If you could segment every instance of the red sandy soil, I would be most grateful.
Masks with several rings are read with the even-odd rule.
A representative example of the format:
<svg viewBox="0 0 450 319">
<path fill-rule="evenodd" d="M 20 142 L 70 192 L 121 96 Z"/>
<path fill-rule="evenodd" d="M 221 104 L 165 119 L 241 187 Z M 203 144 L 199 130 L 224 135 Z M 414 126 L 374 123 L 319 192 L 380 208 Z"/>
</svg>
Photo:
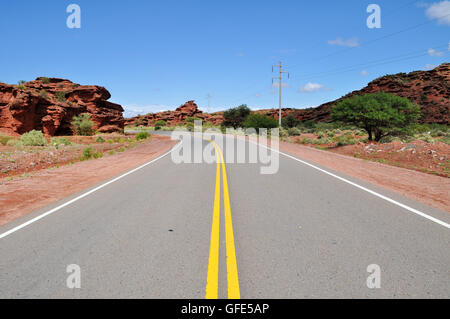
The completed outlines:
<svg viewBox="0 0 450 319">
<path fill-rule="evenodd" d="M 350 153 L 352 157 L 327 151 L 320 150 L 306 146 L 287 142 L 280 142 L 280 151 L 291 154 L 292 155 L 318 164 L 322 166 L 348 175 L 384 188 L 402 195 L 445 211 L 450 212 L 450 179 L 443 177 L 424 173 L 416 171 L 369 161 L 353 157 L 354 152 L 365 148 L 364 145 L 345 147 L 341 149 L 342 153 Z M 448 145 L 444 144 L 448 155 Z M 435 148 L 438 153 L 442 151 L 438 148 Z"/>
<path fill-rule="evenodd" d="M 152 136 L 152 140 L 141 143 L 126 152 L 117 154 L 94 160 L 85 161 L 49 170 L 42 170 L 29 177 L 8 181 L 4 180 L 0 182 L 0 205 L 1 209 L 0 214 L 0 226 L 6 224 L 14 219 L 46 206 L 65 197 L 72 195 L 96 184 L 109 179 L 122 173 L 138 166 L 166 152 L 177 143 L 168 137 L 160 136 Z"/>
<path fill-rule="evenodd" d="M 110 151 L 124 150 L 130 146 L 130 141 L 135 142 L 134 136 L 128 136 L 116 133 L 115 134 L 101 135 L 105 141 L 104 143 L 97 143 L 95 139 L 99 136 L 64 136 L 74 144 L 66 146 L 61 144 L 57 149 L 54 145 L 50 145 L 43 147 L 20 147 L 0 145 L 0 185 L 3 178 L 10 177 L 14 177 L 24 174 L 28 175 L 41 170 L 49 168 L 56 167 L 79 161 L 84 149 L 91 146 L 94 152 L 99 152 L 106 156 Z M 106 143 L 110 140 L 113 143 Z M 51 141 L 47 138 L 49 143 Z"/>
<path fill-rule="evenodd" d="M 371 143 L 367 144 L 360 143 L 353 145 L 349 145 L 332 149 L 330 151 L 345 155 L 351 156 L 396 166 L 415 170 L 445 177 L 450 177 L 450 146 L 441 142 L 436 142 L 432 144 L 417 140 L 409 143 L 395 142 L 384 144 Z"/>
<path fill-rule="evenodd" d="M 404 143 L 397 141 L 381 144 L 383 143 L 370 142 L 366 143 L 360 142 L 354 145 L 349 145 L 336 147 L 335 143 L 331 144 L 317 145 L 314 147 L 325 149 L 332 152 L 349 156 L 396 166 L 445 177 L 450 177 L 450 146 L 436 139 L 434 143 L 429 143 L 419 140 L 415 140 L 408 143 Z M 287 141 L 295 143 L 305 138 L 310 139 L 317 139 L 317 135 L 313 134 L 303 134 L 298 137 L 288 137 Z M 359 140 L 368 136 L 351 136 Z"/>
</svg>

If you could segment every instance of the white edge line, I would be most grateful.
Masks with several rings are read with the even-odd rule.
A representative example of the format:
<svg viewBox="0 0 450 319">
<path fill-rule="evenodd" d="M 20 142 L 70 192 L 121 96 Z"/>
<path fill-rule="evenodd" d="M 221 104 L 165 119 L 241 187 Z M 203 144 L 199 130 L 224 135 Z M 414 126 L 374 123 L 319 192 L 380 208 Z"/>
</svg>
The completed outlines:
<svg viewBox="0 0 450 319">
<path fill-rule="evenodd" d="M 450 224 L 444 222 L 436 218 L 426 214 L 418 210 L 396 201 L 388 197 L 378 193 L 360 185 L 346 179 L 316 166 L 309 163 L 300 159 L 290 155 L 255 142 L 249 140 L 249 142 L 255 144 L 260 145 L 265 148 L 278 153 L 299 162 L 311 167 L 326 174 L 338 179 L 353 186 L 365 191 L 373 195 L 405 209 L 424 218 L 425 218 L 449 229 L 450 229 Z"/>
<path fill-rule="evenodd" d="M 33 223 L 49 215 L 54 213 L 67 206 L 105 187 L 147 166 L 163 158 L 178 148 L 182 144 L 182 140 L 179 143 L 167 152 L 160 156 L 146 163 L 123 174 L 95 188 L 73 199 L 38 216 L 20 225 L 9 230 L 4 233 L 0 234 L 0 240 L 15 232 L 23 228 L 28 226 Z"/>
</svg>

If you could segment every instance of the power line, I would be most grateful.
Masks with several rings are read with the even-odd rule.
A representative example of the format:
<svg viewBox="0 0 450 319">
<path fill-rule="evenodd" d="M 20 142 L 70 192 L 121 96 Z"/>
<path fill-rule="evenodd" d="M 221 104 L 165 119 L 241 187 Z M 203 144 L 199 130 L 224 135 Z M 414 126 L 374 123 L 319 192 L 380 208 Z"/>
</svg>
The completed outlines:
<svg viewBox="0 0 450 319">
<path fill-rule="evenodd" d="M 344 73 L 348 71 L 353 71 L 355 67 L 363 68 L 366 67 L 370 67 L 382 64 L 391 63 L 390 60 L 395 60 L 392 62 L 397 62 L 402 60 L 402 58 L 408 59 L 422 56 L 427 55 L 426 48 L 421 50 L 408 53 L 387 58 L 380 59 L 358 64 L 353 65 L 332 70 L 304 75 L 300 80 L 302 80 L 320 77 L 329 75 L 327 74 L 333 75 L 341 72 Z M 432 46 L 437 49 L 443 48 L 448 46 L 447 42 L 446 44 L 442 44 L 438 46 Z"/>
<path fill-rule="evenodd" d="M 371 44 L 399 34 L 414 30 L 423 26 L 427 25 L 431 23 L 435 20 L 439 20 L 446 17 L 450 16 L 450 14 L 447 14 L 440 17 L 437 17 L 431 20 L 415 25 L 409 27 L 392 33 L 386 35 L 375 39 L 363 42 L 359 45 L 359 47 Z M 290 66 L 291 70 L 301 65 L 308 63 L 322 60 L 329 57 L 334 56 L 334 55 L 354 49 L 355 48 L 346 48 L 339 50 L 315 59 L 310 60 L 310 61 L 299 64 L 292 66 Z"/>
</svg>

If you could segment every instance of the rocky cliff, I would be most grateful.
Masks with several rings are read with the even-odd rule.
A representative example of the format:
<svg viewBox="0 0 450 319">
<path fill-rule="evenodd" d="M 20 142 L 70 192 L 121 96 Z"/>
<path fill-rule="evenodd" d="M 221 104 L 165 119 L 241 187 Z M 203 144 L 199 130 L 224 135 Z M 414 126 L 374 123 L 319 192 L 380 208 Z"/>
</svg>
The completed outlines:
<svg viewBox="0 0 450 319">
<path fill-rule="evenodd" d="M 212 114 L 204 113 L 200 110 L 198 108 L 197 104 L 193 101 L 189 101 L 179 107 L 174 111 L 168 111 L 156 113 L 152 113 L 127 119 L 125 125 L 135 125 L 152 126 L 156 121 L 162 120 L 166 122 L 168 126 L 174 126 L 180 124 L 184 124 L 186 119 L 190 117 L 193 117 L 201 119 L 205 122 L 211 123 L 215 125 L 219 125 L 223 120 L 223 113 L 218 113 Z"/>
<path fill-rule="evenodd" d="M 124 126 L 123 109 L 120 105 L 107 101 L 112 96 L 104 87 L 87 85 L 80 85 L 64 79 L 52 78 L 39 78 L 21 85 L 11 85 L 0 82 L 0 131 L 10 134 L 22 134 L 34 129 L 41 130 L 47 135 L 72 135 L 71 121 L 74 116 L 84 113 L 89 113 L 98 132 L 113 132 L 123 130 Z"/>
<path fill-rule="evenodd" d="M 332 106 L 343 99 L 358 95 L 369 93 L 374 93 L 383 91 L 407 98 L 421 107 L 423 115 L 420 121 L 424 123 L 450 124 L 450 63 L 445 63 L 429 71 L 417 71 L 409 73 L 401 73 L 393 75 L 389 75 L 381 77 L 371 82 L 364 88 L 360 90 L 352 92 L 337 100 L 326 103 L 316 108 L 302 109 L 283 109 L 283 116 L 290 114 L 303 121 L 309 120 L 318 121 L 330 121 L 330 114 Z M 278 110 L 265 110 L 260 112 L 263 112 L 278 119 Z"/>
</svg>

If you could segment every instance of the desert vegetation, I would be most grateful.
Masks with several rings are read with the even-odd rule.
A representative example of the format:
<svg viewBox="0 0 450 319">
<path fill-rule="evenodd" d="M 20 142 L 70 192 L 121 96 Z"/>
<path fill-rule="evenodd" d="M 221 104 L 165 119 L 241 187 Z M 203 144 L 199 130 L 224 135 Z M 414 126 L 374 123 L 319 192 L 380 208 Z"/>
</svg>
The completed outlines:
<svg viewBox="0 0 450 319">
<path fill-rule="evenodd" d="M 9 136 L 4 134 L 0 134 L 0 182 L 23 177 L 28 177 L 36 171 L 44 169 L 51 169 L 64 165 L 71 165 L 79 161 L 93 160 L 123 152 L 134 147 L 138 144 L 147 140 L 150 141 L 151 137 L 147 132 L 143 132 L 135 136 L 115 133 L 107 134 L 84 135 L 70 136 L 57 136 L 53 137 L 45 136 L 41 131 L 33 130 L 20 136 Z"/>
</svg>

